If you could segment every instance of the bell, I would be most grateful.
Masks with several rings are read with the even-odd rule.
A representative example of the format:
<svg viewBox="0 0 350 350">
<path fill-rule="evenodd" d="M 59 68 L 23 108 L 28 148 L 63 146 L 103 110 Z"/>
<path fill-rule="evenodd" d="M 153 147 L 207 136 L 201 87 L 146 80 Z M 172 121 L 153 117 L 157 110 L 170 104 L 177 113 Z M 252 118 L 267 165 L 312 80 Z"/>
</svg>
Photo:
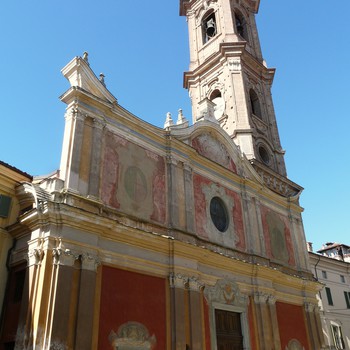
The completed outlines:
<svg viewBox="0 0 350 350">
<path fill-rule="evenodd" d="M 212 17 L 211 20 L 210 18 L 206 24 L 206 33 L 208 37 L 213 37 L 216 33 L 216 25 Z"/>
</svg>

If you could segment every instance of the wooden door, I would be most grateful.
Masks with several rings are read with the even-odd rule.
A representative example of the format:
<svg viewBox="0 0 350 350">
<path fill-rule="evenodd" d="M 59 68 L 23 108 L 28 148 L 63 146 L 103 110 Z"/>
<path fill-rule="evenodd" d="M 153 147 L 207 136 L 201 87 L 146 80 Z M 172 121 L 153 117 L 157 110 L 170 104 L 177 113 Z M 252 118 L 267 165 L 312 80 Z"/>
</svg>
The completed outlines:
<svg viewBox="0 0 350 350">
<path fill-rule="evenodd" d="M 224 310 L 216 309 L 215 312 L 216 332 L 217 340 L 217 350 L 243 350 L 243 338 L 240 313 L 232 312 Z"/>
</svg>

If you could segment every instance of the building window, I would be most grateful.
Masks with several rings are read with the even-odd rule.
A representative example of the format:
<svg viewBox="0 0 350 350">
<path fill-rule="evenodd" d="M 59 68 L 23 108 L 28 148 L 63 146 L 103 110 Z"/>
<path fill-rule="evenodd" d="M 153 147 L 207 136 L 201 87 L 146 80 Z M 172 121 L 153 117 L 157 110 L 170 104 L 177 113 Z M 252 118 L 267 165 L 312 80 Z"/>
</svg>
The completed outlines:
<svg viewBox="0 0 350 350">
<path fill-rule="evenodd" d="M 5 195 L 0 194 L 0 217 L 4 217 L 4 218 L 8 217 L 10 209 L 11 201 L 11 197 L 9 197 Z"/>
<path fill-rule="evenodd" d="M 265 147 L 260 145 L 258 149 L 259 155 L 262 161 L 267 165 L 271 164 L 270 163 L 270 157 L 268 152 L 266 148 Z"/>
<path fill-rule="evenodd" d="M 322 277 L 325 279 L 327 279 L 327 272 L 322 270 Z"/>
<path fill-rule="evenodd" d="M 344 293 L 346 304 L 348 309 L 350 309 L 350 292 L 346 291 L 344 291 Z"/>
<path fill-rule="evenodd" d="M 252 114 L 259 118 L 260 119 L 262 119 L 262 115 L 261 110 L 259 98 L 256 92 L 252 89 L 251 88 L 249 92 L 250 98 L 251 108 Z"/>
<path fill-rule="evenodd" d="M 243 15 L 237 11 L 234 13 L 235 19 L 236 31 L 239 36 L 245 40 L 248 41 L 247 23 Z"/>
<path fill-rule="evenodd" d="M 208 14 L 207 14 L 202 21 L 202 28 L 203 44 L 204 44 L 214 37 L 217 33 L 217 26 L 216 21 L 215 14 L 216 13 L 212 12 Z"/>
<path fill-rule="evenodd" d="M 334 305 L 333 302 L 332 298 L 331 289 L 329 287 L 325 287 L 327 298 L 328 301 L 328 305 L 332 306 Z"/>
<path fill-rule="evenodd" d="M 211 199 L 210 206 L 210 212 L 211 218 L 215 226 L 220 232 L 224 232 L 227 230 L 229 222 L 227 211 L 226 207 L 223 201 L 218 197 L 214 197 Z"/>
<path fill-rule="evenodd" d="M 336 349 L 345 349 L 345 345 L 342 334 L 341 327 L 337 325 L 332 324 L 331 327 L 334 343 Z"/>
<path fill-rule="evenodd" d="M 240 313 L 223 310 L 217 309 L 216 308 L 215 312 L 216 338 L 217 336 L 217 349 L 235 349 L 239 350 L 244 349 L 243 344 L 243 338 L 241 322 L 241 315 Z"/>
<path fill-rule="evenodd" d="M 342 283 L 345 283 L 345 279 L 344 275 L 340 275 L 340 279 Z"/>
</svg>

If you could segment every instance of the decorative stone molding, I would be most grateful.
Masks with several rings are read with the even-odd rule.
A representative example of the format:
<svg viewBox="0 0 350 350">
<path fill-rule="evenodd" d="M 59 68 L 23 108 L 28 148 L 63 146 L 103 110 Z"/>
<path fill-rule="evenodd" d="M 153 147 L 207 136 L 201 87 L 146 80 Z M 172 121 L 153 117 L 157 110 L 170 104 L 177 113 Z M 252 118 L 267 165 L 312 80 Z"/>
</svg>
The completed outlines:
<svg viewBox="0 0 350 350">
<path fill-rule="evenodd" d="M 318 312 L 319 310 L 319 309 L 318 305 L 315 304 L 310 302 L 306 302 L 304 303 L 304 307 L 306 311 L 307 312 L 311 313 L 314 312 Z"/>
<path fill-rule="evenodd" d="M 194 291 L 199 292 L 204 289 L 204 285 L 199 282 L 196 278 L 193 277 L 188 280 L 188 285 L 189 289 Z"/>
<path fill-rule="evenodd" d="M 42 260 L 44 256 L 44 252 L 42 249 L 38 248 L 34 248 L 34 249 L 28 251 L 27 256 L 26 254 L 26 259 L 28 263 L 28 266 L 37 265 L 41 265 Z"/>
<path fill-rule="evenodd" d="M 277 300 L 276 296 L 272 295 L 269 295 L 268 297 L 268 301 L 267 301 L 269 305 L 275 305 Z"/>
<path fill-rule="evenodd" d="M 98 256 L 90 254 L 91 253 L 83 253 L 81 256 L 82 265 L 82 269 L 86 270 L 95 271 L 97 270 L 97 268 L 101 263 L 101 262 Z"/>
<path fill-rule="evenodd" d="M 228 67 L 231 72 L 240 72 L 242 68 L 241 69 L 241 64 L 240 59 L 229 59 L 228 62 Z"/>
<path fill-rule="evenodd" d="M 169 279 L 170 287 L 173 288 L 180 288 L 184 289 L 188 285 L 189 279 L 187 276 L 180 274 L 170 274 Z"/>
<path fill-rule="evenodd" d="M 211 287 L 205 289 L 204 293 L 207 300 L 211 303 L 216 303 L 236 306 L 243 307 L 247 307 L 249 300 L 246 295 L 242 295 L 237 284 L 233 281 L 229 280 L 218 280 L 215 286 Z"/>
<path fill-rule="evenodd" d="M 287 350 L 305 350 L 304 346 L 303 348 L 302 346 L 298 340 L 294 339 L 293 339 L 289 341 L 288 346 L 284 349 Z"/>
<path fill-rule="evenodd" d="M 154 334 L 151 337 L 146 327 L 142 324 L 137 322 L 127 322 L 119 327 L 117 334 L 112 330 L 109 336 L 110 343 L 115 350 L 128 350 L 133 349 L 146 350 L 153 349 L 156 344 L 156 338 Z"/>
<path fill-rule="evenodd" d="M 263 304 L 268 302 L 270 295 L 262 292 L 256 292 L 254 295 L 254 302 L 257 304 Z"/>
<path fill-rule="evenodd" d="M 73 266 L 75 262 L 75 261 L 79 259 L 79 254 L 70 250 L 70 249 L 55 248 L 52 250 L 53 258 L 53 264 L 55 265 L 68 266 Z"/>
</svg>

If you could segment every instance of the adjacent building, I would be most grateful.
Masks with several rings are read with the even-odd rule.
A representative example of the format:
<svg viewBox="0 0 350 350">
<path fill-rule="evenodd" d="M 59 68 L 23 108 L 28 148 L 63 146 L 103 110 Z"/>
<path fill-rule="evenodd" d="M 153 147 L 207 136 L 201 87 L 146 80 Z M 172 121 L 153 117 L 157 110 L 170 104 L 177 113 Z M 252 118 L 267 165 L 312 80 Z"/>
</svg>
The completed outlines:
<svg viewBox="0 0 350 350">
<path fill-rule="evenodd" d="M 184 86 L 190 93 L 192 105 L 192 126 L 180 110 L 176 121 L 168 114 L 164 130 L 148 124 L 124 109 L 90 67 L 87 54 L 73 59 L 61 71 L 71 86 L 60 98 L 66 105 L 64 137 L 60 170 L 49 177 L 22 182 L 15 190 L 21 213 L 10 234 L 18 242 L 10 253 L 10 269 L 24 281 L 20 285 L 15 278 L 9 280 L 7 305 L 3 318 L 0 349 L 177 349 L 182 350 L 225 349 L 308 350 L 321 349 L 324 343 L 316 294 L 323 286 L 314 279 L 310 268 L 299 202 L 302 188 L 288 179 L 271 96 L 274 69 L 268 68 L 262 57 L 255 17 L 259 8 L 259 0 L 180 0 L 180 14 L 187 17 L 190 41 L 190 66 L 184 77 Z"/>
<path fill-rule="evenodd" d="M 16 273 L 16 266 L 11 263 L 11 252 L 16 248 L 16 241 L 11 233 L 11 226 L 15 224 L 20 213 L 20 206 L 16 194 L 16 187 L 24 181 L 31 181 L 32 177 L 28 174 L 4 162 L 0 161 L 0 323 L 3 318 L 6 307 L 4 300 L 10 268 L 11 265 L 11 279 Z M 21 276 L 17 278 L 20 280 Z"/>
<path fill-rule="evenodd" d="M 350 275 L 349 246 L 343 244 L 333 243 L 326 243 L 317 253 L 309 252 L 311 266 L 318 281 L 322 283 L 325 287 L 318 294 L 319 303 L 323 332 L 325 337 L 326 349 L 350 349 Z"/>
</svg>

